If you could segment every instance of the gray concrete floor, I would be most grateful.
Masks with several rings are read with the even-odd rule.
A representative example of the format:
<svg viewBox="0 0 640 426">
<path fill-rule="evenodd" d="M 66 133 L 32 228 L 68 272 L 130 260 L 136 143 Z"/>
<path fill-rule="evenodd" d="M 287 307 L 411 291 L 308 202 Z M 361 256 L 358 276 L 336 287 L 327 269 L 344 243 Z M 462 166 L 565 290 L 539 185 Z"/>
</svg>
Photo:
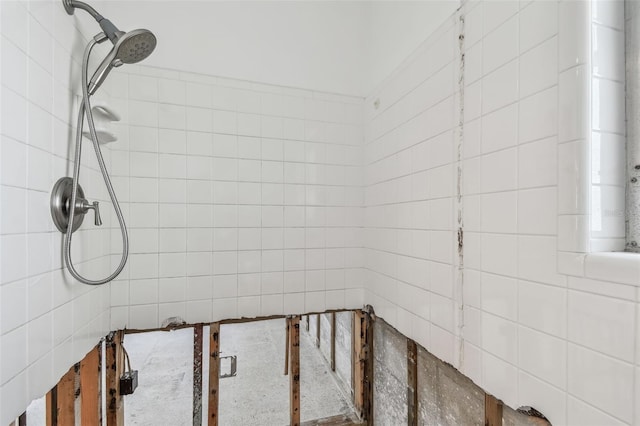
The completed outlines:
<svg viewBox="0 0 640 426">
<path fill-rule="evenodd" d="M 221 356 L 237 355 L 238 369 L 236 377 L 220 379 L 219 419 L 221 425 L 272 426 L 289 424 L 289 377 L 284 375 L 285 327 L 284 319 L 222 325 L 220 334 Z M 140 385 L 134 394 L 125 397 L 126 425 L 191 425 L 192 401 L 192 356 L 193 334 L 192 328 L 170 332 L 156 332 L 126 335 L 125 346 L 130 355 L 133 368 L 139 370 Z M 311 339 L 306 333 L 301 332 L 301 415 L 302 421 L 352 413 L 353 409 L 348 397 L 344 395 Z M 205 361 L 203 383 L 206 390 L 208 370 Z M 205 339 L 204 354 L 208 353 L 208 339 Z M 206 419 L 207 407 L 206 400 L 203 404 L 203 412 Z M 208 337 L 208 327 L 203 334 Z"/>
</svg>

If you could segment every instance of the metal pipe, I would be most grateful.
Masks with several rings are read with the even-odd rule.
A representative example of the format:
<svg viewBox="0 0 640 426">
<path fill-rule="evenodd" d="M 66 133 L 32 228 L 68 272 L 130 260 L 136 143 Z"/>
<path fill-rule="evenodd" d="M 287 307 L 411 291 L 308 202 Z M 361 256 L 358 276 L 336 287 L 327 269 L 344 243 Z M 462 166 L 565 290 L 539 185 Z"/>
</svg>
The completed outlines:
<svg viewBox="0 0 640 426">
<path fill-rule="evenodd" d="M 72 14 L 74 9 L 80 9 L 84 10 L 89 13 L 92 17 L 98 21 L 102 20 L 103 18 L 94 8 L 86 3 L 80 1 L 74 0 L 63 0 L 64 5 L 67 13 Z"/>
</svg>

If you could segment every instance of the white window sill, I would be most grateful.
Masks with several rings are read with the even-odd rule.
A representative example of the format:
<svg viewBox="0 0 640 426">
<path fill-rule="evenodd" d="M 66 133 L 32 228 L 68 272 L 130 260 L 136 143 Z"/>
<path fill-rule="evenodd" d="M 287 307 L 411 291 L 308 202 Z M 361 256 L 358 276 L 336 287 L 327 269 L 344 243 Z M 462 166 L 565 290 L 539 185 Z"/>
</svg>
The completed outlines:
<svg viewBox="0 0 640 426">
<path fill-rule="evenodd" d="M 640 286 L 640 253 L 618 252 L 606 252 L 582 253 L 558 251 L 558 267 L 559 273 L 570 276 L 578 277 L 582 277 L 595 280 L 636 286 Z"/>
<path fill-rule="evenodd" d="M 585 255 L 584 262 L 584 275 L 588 278 L 625 284 L 640 286 L 640 253 L 616 252 L 604 252 L 600 253 L 590 253 Z"/>
</svg>

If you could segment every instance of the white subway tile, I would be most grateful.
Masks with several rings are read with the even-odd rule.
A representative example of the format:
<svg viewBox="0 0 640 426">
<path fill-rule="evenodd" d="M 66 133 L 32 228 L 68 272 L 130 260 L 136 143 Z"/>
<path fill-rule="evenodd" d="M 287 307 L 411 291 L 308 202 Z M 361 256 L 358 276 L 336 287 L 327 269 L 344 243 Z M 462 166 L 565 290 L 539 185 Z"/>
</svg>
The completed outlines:
<svg viewBox="0 0 640 426">
<path fill-rule="evenodd" d="M 158 127 L 159 123 L 161 128 L 184 128 L 184 116 L 176 116 L 175 111 L 176 108 L 165 104 L 160 104 L 149 102 L 130 100 L 128 105 L 129 115 L 125 120 L 130 124 L 151 127 Z M 160 105 L 162 108 L 162 114 L 159 114 Z M 181 127 L 176 125 L 182 123 Z M 159 117 L 163 118 L 159 121 Z M 172 111 L 175 114 L 171 115 Z"/>
<path fill-rule="evenodd" d="M 628 344 L 635 336 L 634 327 L 635 305 L 634 303 L 591 294 L 574 291 L 569 291 L 568 309 L 569 321 L 568 337 L 570 341 L 580 344 L 629 362 L 634 362 L 634 348 Z"/>
<path fill-rule="evenodd" d="M 518 274 L 520 278 L 543 283 L 559 285 L 566 285 L 566 277 L 557 273 L 557 245 L 555 237 L 539 236 L 518 236 Z"/>
<path fill-rule="evenodd" d="M 593 72 L 595 76 L 618 81 L 624 81 L 625 75 L 625 69 L 624 60 L 625 56 L 624 49 L 625 43 L 624 36 L 624 32 L 603 26 L 594 24 L 592 27 L 592 64 Z M 591 9 L 595 11 L 604 6 L 595 6 Z M 596 3 L 618 3 L 615 1 L 603 2 Z"/>
<path fill-rule="evenodd" d="M 212 104 L 212 95 L 213 93 L 213 99 L 219 98 L 218 102 L 222 101 L 223 96 L 218 97 L 216 92 L 217 86 L 212 90 L 207 85 L 195 83 L 187 82 L 185 89 L 185 100 L 187 105 L 195 107 L 208 108 L 217 106 L 214 101 Z M 223 91 L 218 92 L 222 95 Z"/>
<path fill-rule="evenodd" d="M 518 182 L 519 188 L 525 188 L 555 185 L 557 182 L 557 156 L 556 151 L 558 150 L 556 137 L 552 137 L 520 145 L 518 149 Z"/>
<path fill-rule="evenodd" d="M 154 102 L 158 102 L 158 78 L 134 75 L 129 75 L 129 95 L 130 99 Z"/>
<path fill-rule="evenodd" d="M 182 81 L 166 79 L 158 79 L 158 101 L 162 103 L 168 103 L 181 105 L 185 105 L 186 95 L 186 83 Z"/>
<path fill-rule="evenodd" d="M 566 363 L 567 357 L 567 341 L 535 331 L 525 327 L 519 327 L 518 331 L 519 353 L 518 363 L 519 367 L 531 374 L 563 390 L 566 385 L 567 367 Z"/>
<path fill-rule="evenodd" d="M 553 235 L 557 234 L 557 210 L 556 206 L 557 202 L 557 192 L 555 187 L 543 188 L 519 191 L 517 202 L 518 208 L 517 212 L 518 232 L 522 234 Z"/>
<path fill-rule="evenodd" d="M 485 36 L 518 12 L 519 5 L 512 1 L 506 1 L 502 0 L 500 1 L 490 1 L 484 3 L 483 26 Z"/>
<path fill-rule="evenodd" d="M 514 60 L 485 76 L 482 80 L 482 112 L 485 114 L 510 104 L 517 100 L 519 87 L 522 91 L 523 80 L 522 76 L 518 80 L 518 60 Z M 555 67 L 553 70 L 555 76 Z M 525 55 L 522 60 L 526 59 Z"/>
<path fill-rule="evenodd" d="M 593 92 L 591 110 L 591 126 L 595 130 L 620 134 L 625 134 L 625 103 L 624 84 L 600 78 L 593 78 L 591 87 Z"/>
<path fill-rule="evenodd" d="M 552 86 L 556 84 L 558 80 L 557 64 L 558 50 L 558 37 L 553 37 L 520 56 L 519 90 L 521 99 L 525 97 Z M 541 4 L 547 2 L 537 2 Z"/>
<path fill-rule="evenodd" d="M 514 146 L 518 143 L 518 104 L 513 104 L 486 115 L 482 119 L 482 152 L 487 153 Z"/>
<path fill-rule="evenodd" d="M 540 1 L 532 1 L 520 11 L 520 52 L 524 52 L 557 34 L 558 30 L 558 2 Z"/>
<path fill-rule="evenodd" d="M 481 159 L 481 176 L 480 180 L 483 192 L 489 192 L 509 190 L 517 188 L 517 149 L 513 148 L 485 155 Z"/>
<path fill-rule="evenodd" d="M 556 87 L 552 87 L 520 101 L 519 116 L 519 141 L 522 143 L 556 135 L 558 132 L 558 123 L 561 123 L 562 117 L 558 118 L 558 91 Z M 562 108 L 562 100 L 560 104 Z"/>
<path fill-rule="evenodd" d="M 497 275 L 482 273 L 481 284 L 481 306 L 484 311 L 514 321 L 518 319 L 518 287 L 517 280 Z"/>
<path fill-rule="evenodd" d="M 592 405 L 597 407 L 609 414 L 621 419 L 628 424 L 632 421 L 633 405 L 633 377 L 634 371 L 632 366 L 587 349 L 569 343 L 568 357 L 570 361 L 568 368 L 568 389 L 569 393 Z M 574 413 L 570 407 L 569 412 L 569 421 L 572 421 Z"/>
<path fill-rule="evenodd" d="M 590 83 L 588 66 L 582 65 L 566 70 L 559 75 L 558 94 L 558 121 L 559 125 L 558 130 L 559 141 L 564 142 L 584 138 L 589 130 L 589 107 L 588 96 Z M 582 5 L 582 2 L 576 2 L 568 1 L 563 3 Z"/>
<path fill-rule="evenodd" d="M 589 60 L 590 54 L 589 50 L 590 4 L 584 2 L 574 1 L 560 1 L 558 6 L 559 48 L 559 70 L 562 71 L 579 64 L 584 64 Z"/>
<path fill-rule="evenodd" d="M 604 1 L 595 3 L 591 9 L 592 16 L 592 20 L 600 24 L 612 27 L 617 29 L 622 30 L 624 26 L 624 2 L 616 1 Z"/>
<path fill-rule="evenodd" d="M 518 224 L 518 213 L 519 209 L 518 200 L 518 193 L 514 191 L 502 192 L 482 195 L 480 204 L 481 228 L 481 232 L 504 233 L 516 233 Z"/>
<path fill-rule="evenodd" d="M 567 401 L 568 423 L 571 424 L 578 424 L 592 426 L 608 425 L 615 426 L 620 426 L 628 424 L 606 414 L 595 406 L 568 395 Z"/>
<path fill-rule="evenodd" d="M 483 234 L 481 241 L 481 251 L 482 255 L 481 262 L 483 271 L 510 276 L 516 276 L 518 261 L 518 245 L 516 236 L 512 236 L 496 234 Z"/>
<path fill-rule="evenodd" d="M 502 24 L 496 30 L 485 36 L 483 43 L 483 70 L 485 74 L 494 70 L 514 58 L 518 55 L 518 16 L 514 16 Z M 514 2 L 496 2 L 501 4 L 512 3 Z"/>
<path fill-rule="evenodd" d="M 488 392 L 494 395 L 504 395 L 503 399 L 505 403 L 511 406 L 517 405 L 517 369 L 512 365 L 492 355 L 487 352 L 483 352 L 482 357 L 482 381 L 484 389 Z"/>
<path fill-rule="evenodd" d="M 558 209 L 560 214 L 588 214 L 588 203 L 589 191 L 586 184 L 589 178 L 588 155 L 588 149 L 586 141 L 581 140 L 559 145 L 558 150 L 559 171 L 558 172 Z"/>
</svg>

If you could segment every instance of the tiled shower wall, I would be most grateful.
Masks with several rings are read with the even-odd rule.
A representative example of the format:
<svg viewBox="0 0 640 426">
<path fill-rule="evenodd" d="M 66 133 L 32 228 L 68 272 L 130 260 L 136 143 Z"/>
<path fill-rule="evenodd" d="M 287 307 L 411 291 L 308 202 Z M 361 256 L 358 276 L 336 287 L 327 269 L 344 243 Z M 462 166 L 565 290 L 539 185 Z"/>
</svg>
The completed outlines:
<svg viewBox="0 0 640 426">
<path fill-rule="evenodd" d="M 541 1 L 469 1 L 365 102 L 365 257 L 367 290 L 366 301 L 374 306 L 376 313 L 512 407 L 531 405 L 543 412 L 553 424 L 640 424 L 640 366 L 638 312 L 639 261 L 619 252 L 589 259 L 559 272 L 560 229 L 587 242 L 590 228 L 559 228 L 558 206 L 581 200 L 581 171 L 600 172 L 600 156 L 568 155 L 559 157 L 559 148 L 591 133 L 591 112 L 608 120 L 617 104 L 615 84 L 605 93 L 590 85 L 590 65 L 595 76 L 613 64 L 589 53 L 592 46 L 602 55 L 608 42 L 619 39 L 620 8 L 621 2 Z M 599 151 L 616 163 L 618 150 L 615 139 L 613 149 Z M 461 247 L 458 251 L 458 226 L 463 229 Z M 587 172 L 586 187 L 592 182 Z"/>
<path fill-rule="evenodd" d="M 125 121 L 116 130 L 121 140 L 104 148 L 130 229 L 132 249 L 128 268 L 118 281 L 98 289 L 71 283 L 61 268 L 61 236 L 52 226 L 48 210 L 48 194 L 57 177 L 70 174 L 74 92 L 78 92 L 80 50 L 91 33 L 82 34 L 56 2 L 0 2 L 1 32 L 0 259 L 0 421 L 7 423 L 24 409 L 28 401 L 45 393 L 109 328 L 155 328 L 172 316 L 194 322 L 233 317 L 316 311 L 372 303 L 377 314 L 513 407 L 532 404 L 557 424 L 639 424 L 640 364 L 637 285 L 640 278 L 614 258 L 577 264 L 562 264 L 565 254 L 581 253 L 590 234 L 584 210 L 571 211 L 576 222 L 558 219 L 559 207 L 582 196 L 577 182 L 593 152 L 569 150 L 595 129 L 589 121 L 592 78 L 616 81 L 615 69 L 591 69 L 589 47 L 619 36 L 619 16 L 598 6 L 617 3 L 583 1 L 469 1 L 365 102 L 365 144 L 362 148 L 361 99 L 141 67 L 123 67 L 114 71 L 105 87 Z M 103 201 L 104 228 L 88 227 L 75 235 L 74 256 L 82 271 L 94 277 L 106 275 L 119 261 L 120 238 L 90 146 L 86 145 L 82 181 L 89 198 Z M 603 240 L 621 238 L 616 226 L 612 235 L 596 235 Z M 463 229 L 461 253 L 457 250 L 460 217 Z M 599 30 L 590 32 L 592 16 Z M 576 126 L 587 131 L 575 136 Z"/>
<path fill-rule="evenodd" d="M 229 318 L 310 312 L 361 306 L 362 298 L 362 99 L 144 67 L 124 67 L 109 80 L 114 105 L 128 119 L 118 130 L 120 140 L 112 145 L 112 175 L 117 190 L 123 200 L 131 237 L 131 255 L 128 267 L 117 281 L 111 283 L 111 328 L 154 328 L 175 317 L 193 323 Z M 114 254 L 120 249 L 116 228 L 112 237 Z"/>
<path fill-rule="evenodd" d="M 49 211 L 49 193 L 55 181 L 60 177 L 71 174 L 72 137 L 74 94 L 78 94 L 81 54 L 88 37 L 79 30 L 82 22 L 67 15 L 57 2 L 27 2 L 1 1 L 0 6 L 1 96 L 0 133 L 0 367 L 0 423 L 7 424 L 25 409 L 29 401 L 46 393 L 73 364 L 84 356 L 109 330 L 109 295 L 107 287 L 91 287 L 78 284 L 62 269 L 62 236 L 53 225 Z M 85 227 L 74 235 L 72 256 L 80 272 L 91 278 L 107 275 L 109 271 L 110 236 L 107 227 L 111 219 L 108 197 L 90 147 L 86 144 L 81 175 L 82 184 L 89 199 L 102 201 L 104 228 Z M 85 223 L 93 223 L 92 216 Z"/>
</svg>

